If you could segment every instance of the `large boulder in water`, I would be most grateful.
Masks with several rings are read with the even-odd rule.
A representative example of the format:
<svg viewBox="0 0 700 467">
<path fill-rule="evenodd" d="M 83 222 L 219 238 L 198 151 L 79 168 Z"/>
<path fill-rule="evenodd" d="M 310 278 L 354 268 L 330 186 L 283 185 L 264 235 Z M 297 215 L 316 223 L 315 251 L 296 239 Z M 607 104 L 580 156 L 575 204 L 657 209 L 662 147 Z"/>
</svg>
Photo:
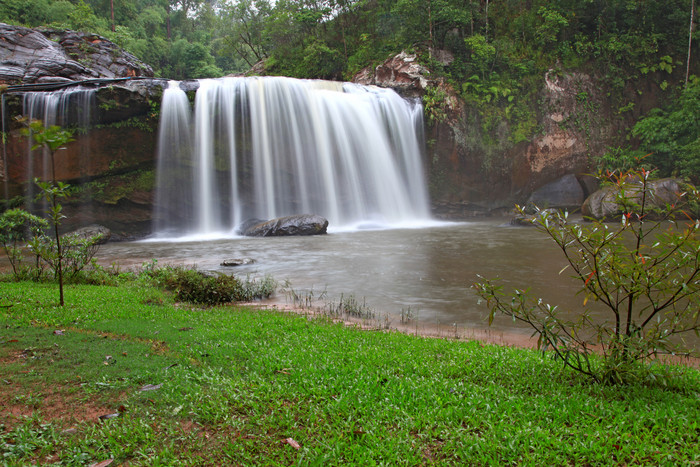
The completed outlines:
<svg viewBox="0 0 700 467">
<path fill-rule="evenodd" d="M 88 226 L 82 227 L 66 235 L 74 237 L 80 240 L 87 240 L 97 238 L 96 244 L 106 244 L 110 239 L 113 233 L 107 227 L 97 224 L 93 224 Z"/>
<path fill-rule="evenodd" d="M 587 217 L 599 219 L 613 219 L 621 215 L 622 211 L 618 198 L 619 190 L 618 186 L 612 185 L 603 188 L 595 192 L 586 199 L 582 207 L 582 214 Z M 668 205 L 673 205 L 679 207 L 684 204 L 682 194 L 682 182 L 672 178 L 666 178 L 648 182 L 646 204 L 647 208 L 664 208 Z M 630 184 L 625 189 L 625 194 L 630 201 L 641 204 L 642 192 L 641 183 L 634 185 Z"/>
<path fill-rule="evenodd" d="M 244 221 L 236 227 L 236 233 L 240 235 L 246 235 L 246 231 L 250 230 L 251 228 L 264 223 L 268 221 L 266 219 L 252 218 Z"/>
<path fill-rule="evenodd" d="M 302 236 L 327 234 L 328 220 L 318 215 L 302 214 L 277 218 L 251 226 L 241 232 L 242 235 L 254 237 L 283 236 Z"/>
<path fill-rule="evenodd" d="M 543 208 L 571 209 L 579 209 L 585 198 L 583 189 L 577 178 L 574 174 L 568 174 L 544 186 L 533 192 L 527 203 Z"/>
</svg>

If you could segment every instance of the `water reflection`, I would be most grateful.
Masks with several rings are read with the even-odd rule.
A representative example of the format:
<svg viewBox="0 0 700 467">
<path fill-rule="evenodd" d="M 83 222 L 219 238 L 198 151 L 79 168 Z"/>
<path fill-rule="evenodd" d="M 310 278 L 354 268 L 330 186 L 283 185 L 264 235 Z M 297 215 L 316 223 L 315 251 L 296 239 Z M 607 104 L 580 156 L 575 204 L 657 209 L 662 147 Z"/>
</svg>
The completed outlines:
<svg viewBox="0 0 700 467">
<path fill-rule="evenodd" d="M 316 295 L 325 290 L 330 300 L 336 300 L 342 294 L 353 293 L 358 299 L 364 297 L 368 305 L 382 315 L 386 313 L 398 315 L 409 307 L 418 320 L 426 324 L 481 328 L 487 326 L 487 310 L 470 287 L 477 279 L 478 274 L 490 278 L 500 277 L 508 289 L 515 287 L 531 287 L 533 292 L 551 302 L 572 310 L 580 309 L 583 297 L 575 296 L 576 282 L 565 273 L 558 273 L 566 264 L 555 244 L 533 229 L 508 227 L 499 219 L 419 229 L 402 229 L 332 233 L 327 236 L 275 238 L 236 238 L 197 242 L 144 242 L 107 244 L 97 254 L 104 265 L 114 261 L 127 268 L 155 259 L 161 264 L 190 264 L 206 270 L 257 276 L 269 274 L 281 283 L 288 281 L 296 292 L 313 290 Z M 257 262 L 231 269 L 219 265 L 224 259 L 251 257 Z M 495 322 L 496 330 L 528 329 L 503 318 Z M 286 296 L 279 294 L 273 299 L 284 304 Z"/>
</svg>

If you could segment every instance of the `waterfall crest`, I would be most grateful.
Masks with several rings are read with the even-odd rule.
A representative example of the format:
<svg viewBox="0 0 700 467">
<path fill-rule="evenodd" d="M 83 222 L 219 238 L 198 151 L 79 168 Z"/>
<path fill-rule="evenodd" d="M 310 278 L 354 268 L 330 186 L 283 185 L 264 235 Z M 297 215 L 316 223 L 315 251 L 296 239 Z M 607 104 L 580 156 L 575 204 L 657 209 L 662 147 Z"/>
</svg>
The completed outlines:
<svg viewBox="0 0 700 467">
<path fill-rule="evenodd" d="M 406 101 L 390 90 L 349 84 L 269 77 L 265 78 L 230 78 L 200 81 L 192 111 L 185 93 L 175 81 L 164 92 L 161 108 L 156 205 L 154 215 L 156 233 L 164 236 L 231 232 L 240 223 L 251 218 L 268 219 L 292 214 L 311 213 L 326 217 L 332 226 L 350 226 L 365 222 L 389 225 L 429 219 L 428 199 L 422 161 L 422 108 L 418 103 Z"/>
</svg>

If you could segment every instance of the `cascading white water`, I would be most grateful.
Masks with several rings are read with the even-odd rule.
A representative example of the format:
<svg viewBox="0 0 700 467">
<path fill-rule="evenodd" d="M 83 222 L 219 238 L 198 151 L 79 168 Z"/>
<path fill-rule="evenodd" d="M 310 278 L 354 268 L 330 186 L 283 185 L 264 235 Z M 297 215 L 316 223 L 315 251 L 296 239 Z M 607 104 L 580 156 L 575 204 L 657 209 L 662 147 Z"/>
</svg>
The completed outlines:
<svg viewBox="0 0 700 467">
<path fill-rule="evenodd" d="M 196 182 L 192 174 L 190 126 L 190 106 L 187 96 L 179 87 L 177 81 L 171 81 L 168 88 L 164 90 L 161 106 L 161 112 L 158 144 L 156 192 L 155 205 L 159 215 L 154 218 L 154 222 L 156 231 L 167 234 L 176 234 L 193 229 L 195 224 L 192 220 L 193 214 L 191 201 L 193 196 L 192 190 Z"/>
<path fill-rule="evenodd" d="M 57 125 L 63 127 L 74 127 L 85 130 L 92 126 L 95 106 L 95 89 L 80 87 L 74 87 L 51 92 L 26 92 L 23 97 L 23 116 L 31 120 L 41 120 L 45 126 Z M 28 140 L 28 178 L 27 203 L 31 210 L 34 205 L 35 189 L 32 181 L 36 178 L 49 181 L 51 164 L 49 160 L 49 152 L 43 151 L 40 157 L 43 159 L 39 165 L 44 168 L 42 173 L 34 173 L 34 164 L 35 151 L 32 151 L 32 142 Z M 80 166 L 89 171 L 90 163 L 90 149 L 89 140 L 86 138 L 81 140 L 80 153 Z"/>
<path fill-rule="evenodd" d="M 200 81 L 194 104 L 194 121 L 190 124 L 191 111 L 185 92 L 174 82 L 165 90 L 161 107 L 156 208 L 154 215 L 156 232 L 164 236 L 230 232 L 241 222 L 250 218 L 268 219 L 287 215 L 307 213 L 323 215 L 335 228 L 369 222 L 384 225 L 392 225 L 429 219 L 428 199 L 422 161 L 422 107 L 417 103 L 404 100 L 391 90 L 349 84 L 272 77 L 268 78 L 230 78 Z"/>
</svg>

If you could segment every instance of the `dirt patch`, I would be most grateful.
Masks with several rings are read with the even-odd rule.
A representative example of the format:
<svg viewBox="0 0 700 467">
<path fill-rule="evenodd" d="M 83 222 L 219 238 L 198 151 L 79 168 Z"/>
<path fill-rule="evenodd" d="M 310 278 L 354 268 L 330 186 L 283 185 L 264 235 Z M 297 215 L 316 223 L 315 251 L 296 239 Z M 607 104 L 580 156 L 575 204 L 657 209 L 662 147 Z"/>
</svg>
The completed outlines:
<svg viewBox="0 0 700 467">
<path fill-rule="evenodd" d="M 61 429 L 66 429 L 81 423 L 98 423 L 100 416 L 114 412 L 114 409 L 99 401 L 96 396 L 87 396 L 81 391 L 69 386 L 63 387 L 30 387 L 2 380 L 0 384 L 0 404 L 3 408 L 0 418 L 0 424 L 4 425 L 5 431 L 10 431 L 23 423 L 26 418 L 34 416 L 40 417 L 42 423 L 50 423 Z M 123 399 L 125 395 L 121 394 L 115 397 L 115 402 Z"/>
</svg>

